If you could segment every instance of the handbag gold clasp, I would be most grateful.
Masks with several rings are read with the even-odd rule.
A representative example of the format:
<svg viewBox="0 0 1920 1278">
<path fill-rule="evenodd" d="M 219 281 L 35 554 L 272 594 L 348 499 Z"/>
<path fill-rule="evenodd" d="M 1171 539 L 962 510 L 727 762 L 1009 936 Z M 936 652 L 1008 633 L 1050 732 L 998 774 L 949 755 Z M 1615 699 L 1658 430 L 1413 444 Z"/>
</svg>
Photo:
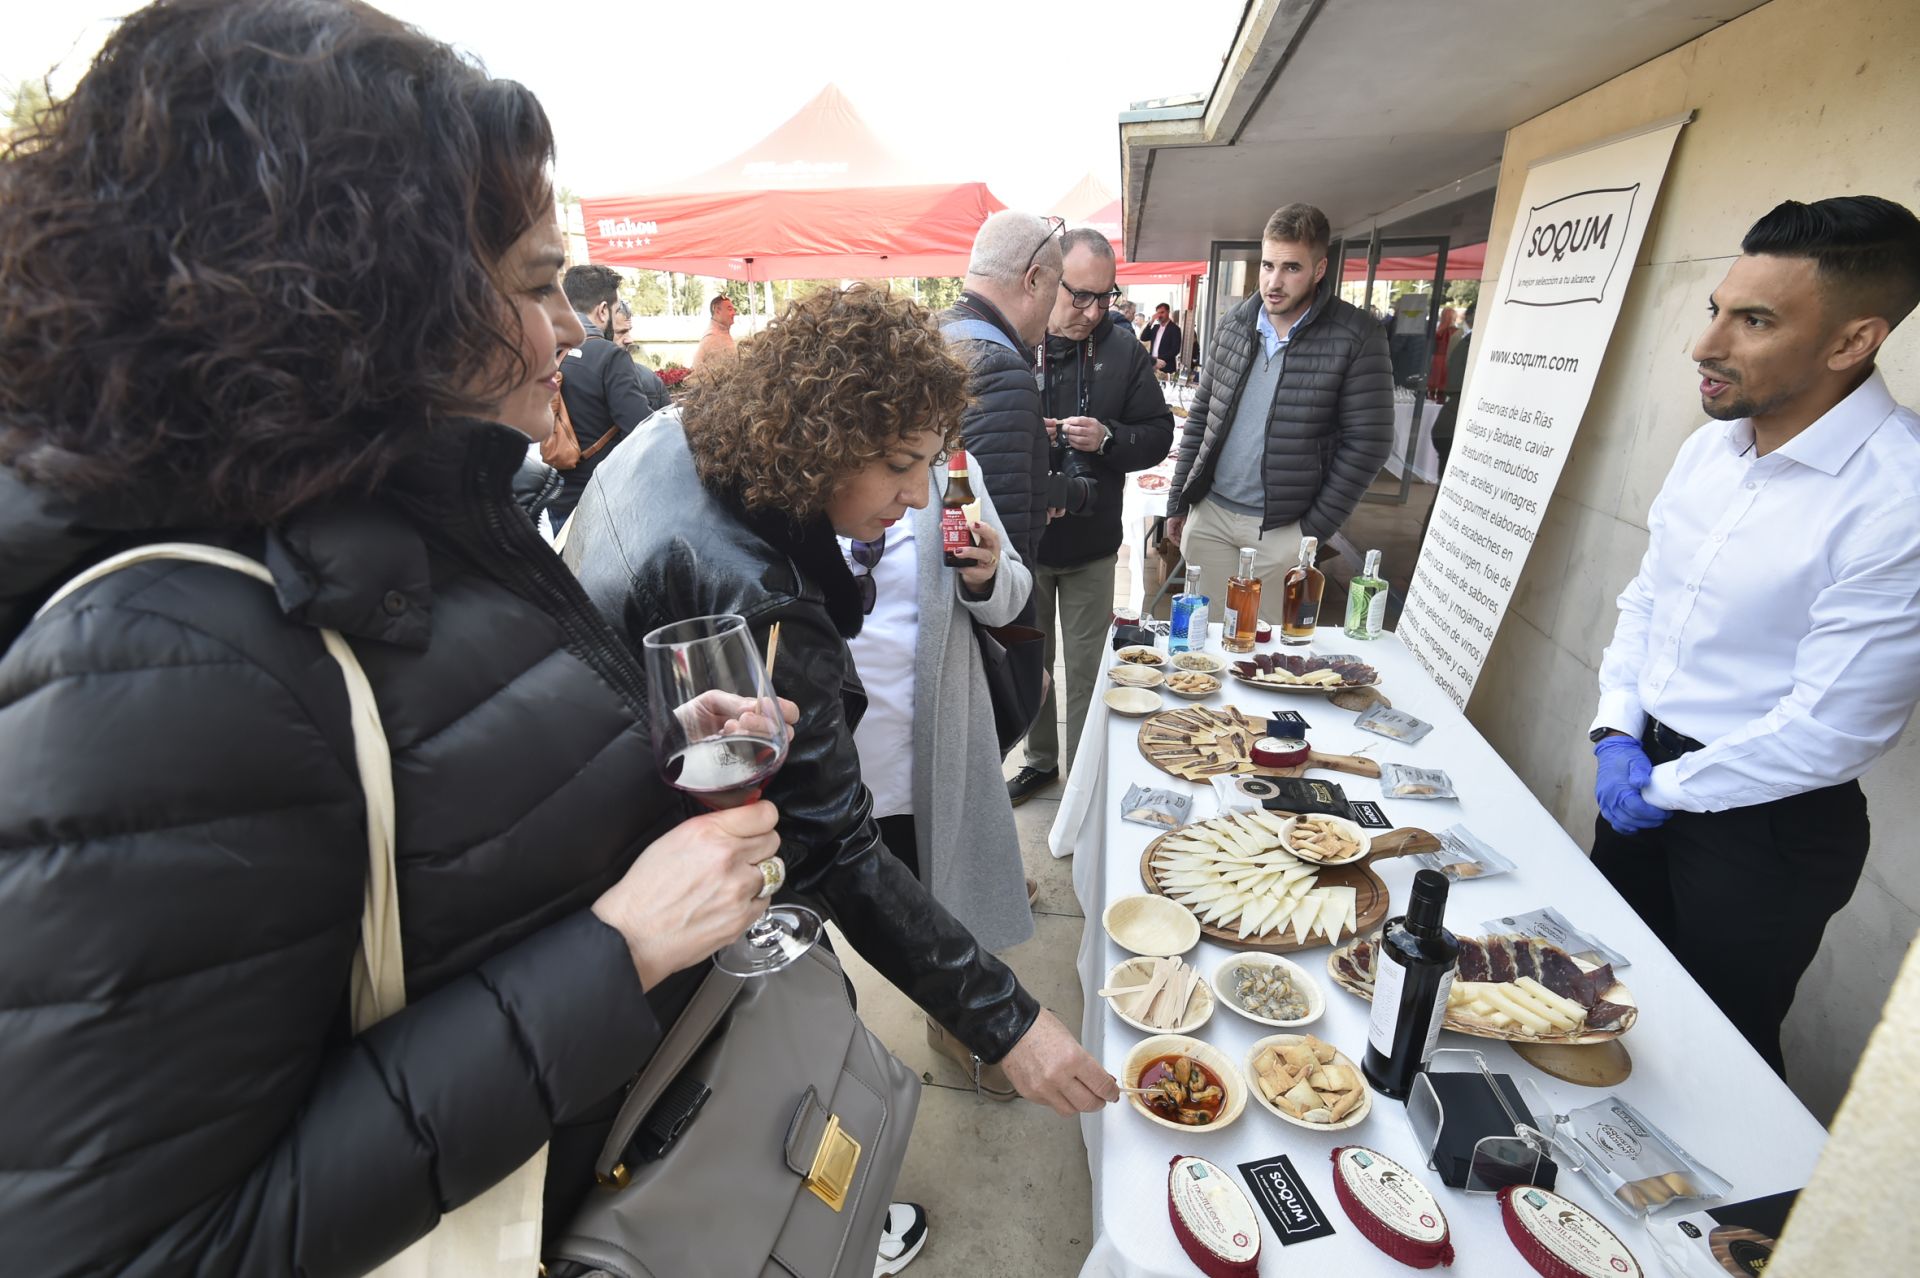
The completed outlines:
<svg viewBox="0 0 1920 1278">
<path fill-rule="evenodd" d="M 804 1183 L 805 1187 L 837 1213 L 842 1210 L 849 1194 L 862 1151 L 860 1143 L 842 1129 L 838 1115 L 831 1115 Z"/>
</svg>

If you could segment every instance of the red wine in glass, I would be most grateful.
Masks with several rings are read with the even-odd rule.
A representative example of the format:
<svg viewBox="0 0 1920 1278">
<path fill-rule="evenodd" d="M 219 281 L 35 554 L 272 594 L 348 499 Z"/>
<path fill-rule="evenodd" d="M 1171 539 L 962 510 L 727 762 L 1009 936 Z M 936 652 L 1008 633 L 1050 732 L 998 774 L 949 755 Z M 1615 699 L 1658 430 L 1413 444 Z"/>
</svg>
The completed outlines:
<svg viewBox="0 0 1920 1278">
<path fill-rule="evenodd" d="M 666 782 L 712 811 L 743 806 L 758 800 L 786 758 L 789 734 L 759 648 L 743 617 L 725 614 L 693 618 L 661 627 L 643 636 L 642 645 L 649 685 L 649 714 L 656 760 Z M 722 970 L 740 976 L 763 976 L 793 963 L 816 944 L 824 927 L 818 914 L 799 904 L 772 904 L 741 939 L 714 953 L 713 962 Z"/>
<path fill-rule="evenodd" d="M 690 743 L 667 759 L 662 770 L 668 783 L 713 810 L 737 807 L 756 802 L 783 762 L 784 752 L 775 742 L 742 736 L 717 738 Z"/>
</svg>

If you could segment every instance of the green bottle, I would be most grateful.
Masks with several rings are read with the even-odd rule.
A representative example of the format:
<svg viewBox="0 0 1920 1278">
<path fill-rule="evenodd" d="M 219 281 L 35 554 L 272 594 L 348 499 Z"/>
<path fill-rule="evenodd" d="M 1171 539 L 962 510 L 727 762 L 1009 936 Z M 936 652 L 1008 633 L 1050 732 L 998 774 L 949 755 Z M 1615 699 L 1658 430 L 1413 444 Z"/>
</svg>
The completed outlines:
<svg viewBox="0 0 1920 1278">
<path fill-rule="evenodd" d="M 1351 580 L 1344 633 L 1347 637 L 1360 640 L 1376 640 L 1382 635 L 1384 617 L 1388 600 L 1388 584 L 1379 574 L 1381 551 L 1374 549 L 1367 552 L 1363 572 Z"/>
</svg>

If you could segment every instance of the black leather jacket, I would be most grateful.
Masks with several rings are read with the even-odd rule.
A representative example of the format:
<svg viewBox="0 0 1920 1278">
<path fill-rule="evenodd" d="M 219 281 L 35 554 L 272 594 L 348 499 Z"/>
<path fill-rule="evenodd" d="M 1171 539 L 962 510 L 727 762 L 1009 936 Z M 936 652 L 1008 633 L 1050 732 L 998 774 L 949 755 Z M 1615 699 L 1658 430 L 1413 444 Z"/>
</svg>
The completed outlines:
<svg viewBox="0 0 1920 1278">
<path fill-rule="evenodd" d="M 774 679 L 778 691 L 801 706 L 786 762 L 765 794 L 780 810 L 781 853 L 790 867 L 789 890 L 822 907 L 872 966 L 986 1060 L 997 1062 L 1032 1024 L 1039 1005 L 880 841 L 851 733 L 867 706 L 846 642 L 863 621 L 857 591 L 830 526 L 823 517 L 798 527 L 782 514 L 749 514 L 732 495 L 710 492 L 698 479 L 677 410 L 668 410 L 626 443 L 597 471 L 570 524 L 564 557 L 608 620 L 637 648 L 646 632 L 680 618 L 723 613 L 742 614 L 761 641 L 776 621 L 782 626 Z"/>
</svg>

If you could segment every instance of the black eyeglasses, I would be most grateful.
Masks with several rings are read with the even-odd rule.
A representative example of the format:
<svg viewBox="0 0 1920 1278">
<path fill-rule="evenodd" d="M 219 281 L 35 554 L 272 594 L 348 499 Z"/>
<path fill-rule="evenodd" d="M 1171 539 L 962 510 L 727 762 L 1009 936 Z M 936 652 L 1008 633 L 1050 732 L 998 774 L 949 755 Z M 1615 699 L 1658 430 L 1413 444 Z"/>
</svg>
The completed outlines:
<svg viewBox="0 0 1920 1278">
<path fill-rule="evenodd" d="M 872 574 L 879 563 L 885 548 L 885 535 L 873 541 L 853 540 L 850 545 L 851 566 L 854 570 L 854 579 L 860 595 L 863 615 L 870 615 L 875 605 L 877 597 L 877 585 Z"/>
<path fill-rule="evenodd" d="M 1021 272 L 1022 280 L 1033 265 L 1039 252 L 1053 238 L 1064 233 L 1066 223 L 1064 218 L 1057 215 L 1049 215 L 1046 219 L 1049 228 L 1042 240 L 1035 246 Z"/>
<path fill-rule="evenodd" d="M 1071 305 L 1077 310 L 1084 310 L 1098 303 L 1102 309 L 1110 308 L 1123 296 L 1117 286 L 1104 292 L 1075 289 L 1067 285 L 1063 278 L 1060 287 L 1070 294 Z"/>
</svg>

